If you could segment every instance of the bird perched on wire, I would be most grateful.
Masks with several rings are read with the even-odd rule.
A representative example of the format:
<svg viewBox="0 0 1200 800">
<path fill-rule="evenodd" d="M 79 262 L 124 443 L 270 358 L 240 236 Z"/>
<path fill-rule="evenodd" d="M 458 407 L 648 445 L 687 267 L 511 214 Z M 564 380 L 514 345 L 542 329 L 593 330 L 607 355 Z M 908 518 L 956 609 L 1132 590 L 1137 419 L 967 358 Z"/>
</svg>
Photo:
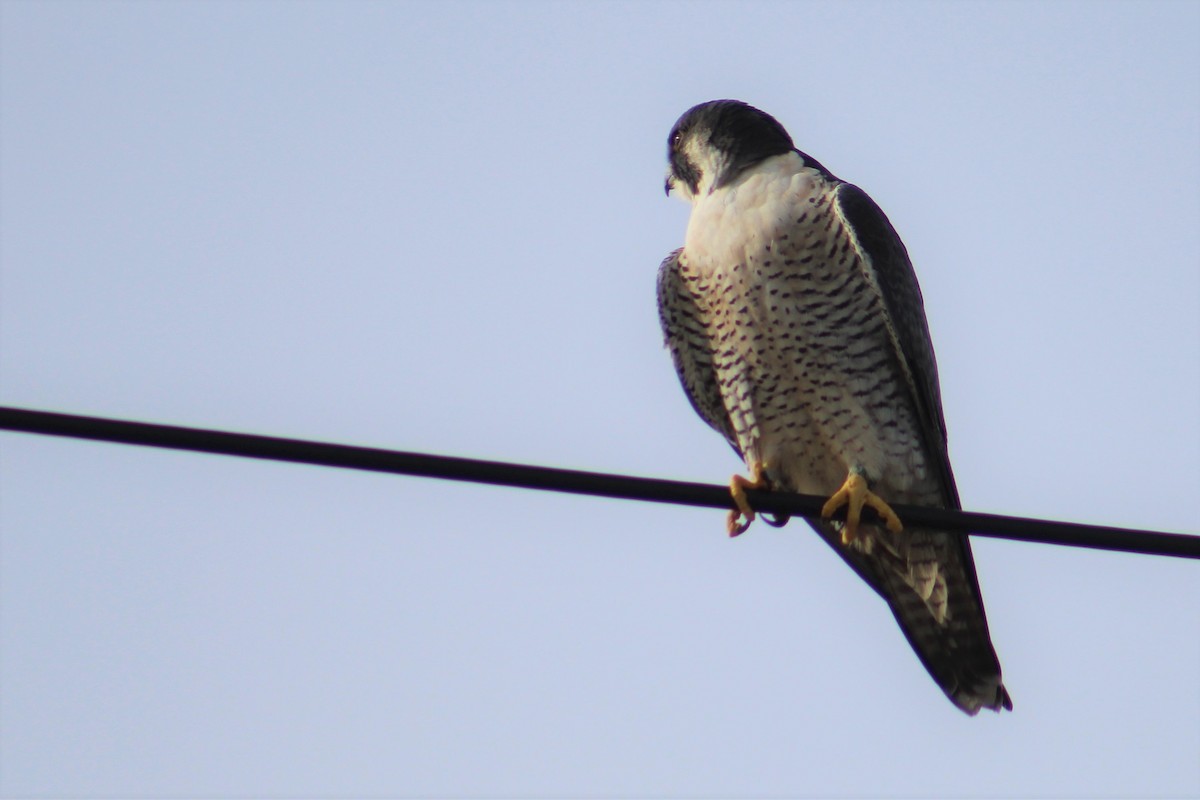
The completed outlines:
<svg viewBox="0 0 1200 800">
<path fill-rule="evenodd" d="M 990 637 L 968 539 L 949 532 L 903 525 L 888 503 L 961 508 L 949 460 L 936 365 L 918 284 L 904 245 L 880 208 L 859 188 L 837 178 L 814 159 L 796 149 L 786 129 L 770 115 L 737 100 L 717 100 L 693 107 L 678 120 L 669 134 L 666 188 L 692 204 L 684 245 L 661 262 L 658 278 L 658 303 L 665 340 L 688 398 L 701 417 L 727 440 L 744 460 L 751 477 L 733 476 L 731 490 L 736 508 L 727 521 L 730 535 L 739 535 L 756 517 L 745 490 L 786 490 L 830 497 L 813 527 L 887 603 L 920 660 L 951 701 L 966 713 L 1013 708 Z M 862 508 L 873 508 L 878 521 L 863 519 Z"/>
</svg>

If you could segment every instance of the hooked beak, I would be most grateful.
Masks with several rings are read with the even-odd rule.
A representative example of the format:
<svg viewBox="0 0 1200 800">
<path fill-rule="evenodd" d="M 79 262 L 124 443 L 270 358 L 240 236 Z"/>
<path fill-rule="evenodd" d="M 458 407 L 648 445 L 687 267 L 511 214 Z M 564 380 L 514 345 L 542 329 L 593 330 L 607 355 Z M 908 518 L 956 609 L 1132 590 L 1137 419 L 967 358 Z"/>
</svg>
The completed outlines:
<svg viewBox="0 0 1200 800">
<path fill-rule="evenodd" d="M 664 186 L 665 194 L 669 197 L 671 192 L 674 187 L 674 177 L 672 174 L 668 173 L 666 177 Z"/>
</svg>

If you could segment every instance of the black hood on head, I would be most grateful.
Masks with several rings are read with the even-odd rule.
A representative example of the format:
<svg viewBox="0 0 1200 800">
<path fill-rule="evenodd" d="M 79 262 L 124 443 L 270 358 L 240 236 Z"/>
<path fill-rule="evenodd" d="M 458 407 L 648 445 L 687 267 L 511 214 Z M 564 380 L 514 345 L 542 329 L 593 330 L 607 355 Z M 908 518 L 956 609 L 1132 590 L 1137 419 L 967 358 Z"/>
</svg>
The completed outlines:
<svg viewBox="0 0 1200 800">
<path fill-rule="evenodd" d="M 697 165 L 689 161 L 680 145 L 691 136 L 700 136 L 702 141 L 727 156 L 724 174 L 715 177 L 713 186 L 718 189 L 732 180 L 744 170 L 768 158 L 795 150 L 792 139 L 782 125 L 770 115 L 738 100 L 715 100 L 695 106 L 682 115 L 672 128 L 668 142 L 668 156 L 673 175 L 696 192 L 701 177 Z"/>
</svg>

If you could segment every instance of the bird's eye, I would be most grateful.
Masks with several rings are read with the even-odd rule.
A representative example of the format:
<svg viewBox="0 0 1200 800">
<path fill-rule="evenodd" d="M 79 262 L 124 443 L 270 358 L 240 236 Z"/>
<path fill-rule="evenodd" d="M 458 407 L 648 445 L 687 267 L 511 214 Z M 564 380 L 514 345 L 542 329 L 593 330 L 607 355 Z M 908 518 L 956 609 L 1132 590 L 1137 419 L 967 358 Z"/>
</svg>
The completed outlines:
<svg viewBox="0 0 1200 800">
<path fill-rule="evenodd" d="M 672 147 L 676 149 L 680 147 L 682 140 L 683 136 L 681 132 L 678 132 L 673 135 L 672 140 Z"/>
</svg>

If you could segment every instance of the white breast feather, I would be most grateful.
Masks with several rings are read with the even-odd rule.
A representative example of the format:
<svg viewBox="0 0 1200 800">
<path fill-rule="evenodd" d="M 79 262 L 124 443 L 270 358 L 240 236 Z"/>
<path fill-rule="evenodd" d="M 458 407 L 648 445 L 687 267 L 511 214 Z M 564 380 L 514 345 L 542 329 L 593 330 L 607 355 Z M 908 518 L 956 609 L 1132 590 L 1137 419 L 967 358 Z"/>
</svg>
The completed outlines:
<svg viewBox="0 0 1200 800">
<path fill-rule="evenodd" d="M 692 199 L 693 205 L 685 240 L 685 251 L 691 264 L 702 272 L 710 272 L 742 263 L 748 250 L 757 252 L 784 227 L 792 224 L 794 211 L 808 198 L 813 189 L 812 174 L 795 152 L 770 158 L 741 176 L 731 184 L 709 193 L 701 193 Z"/>
</svg>

